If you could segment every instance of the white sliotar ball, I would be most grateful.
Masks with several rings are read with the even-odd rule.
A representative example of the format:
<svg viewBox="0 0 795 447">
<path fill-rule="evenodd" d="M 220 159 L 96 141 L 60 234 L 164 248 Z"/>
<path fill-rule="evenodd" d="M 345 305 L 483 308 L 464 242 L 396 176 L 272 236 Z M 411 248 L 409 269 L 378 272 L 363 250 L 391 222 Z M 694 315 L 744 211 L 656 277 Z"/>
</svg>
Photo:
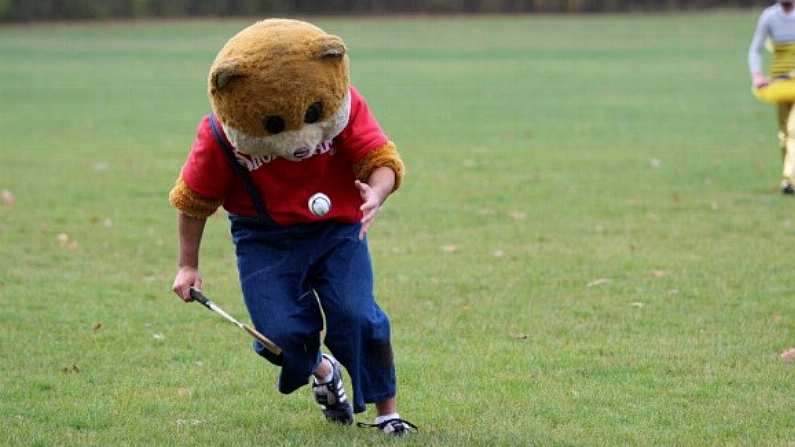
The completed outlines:
<svg viewBox="0 0 795 447">
<path fill-rule="evenodd" d="M 329 212 L 331 208 L 331 202 L 330 198 L 326 195 L 322 193 L 315 193 L 309 198 L 308 203 L 309 210 L 317 217 L 323 216 Z"/>
</svg>

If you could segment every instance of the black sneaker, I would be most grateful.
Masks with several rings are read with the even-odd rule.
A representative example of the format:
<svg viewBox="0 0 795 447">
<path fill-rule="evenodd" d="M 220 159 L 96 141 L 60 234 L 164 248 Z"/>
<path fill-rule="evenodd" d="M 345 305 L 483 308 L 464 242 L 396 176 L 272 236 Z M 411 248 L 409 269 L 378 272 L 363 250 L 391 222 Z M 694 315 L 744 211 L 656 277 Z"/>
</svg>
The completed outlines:
<svg viewBox="0 0 795 447">
<path fill-rule="evenodd" d="M 323 354 L 323 357 L 327 359 L 332 365 L 332 378 L 329 382 L 323 383 L 317 383 L 317 378 L 314 379 L 313 388 L 314 399 L 320 406 L 325 416 L 328 421 L 344 425 L 349 425 L 353 423 L 353 410 L 352 405 L 348 402 L 343 385 L 341 365 L 330 355 Z"/>
<path fill-rule="evenodd" d="M 784 180 L 781 185 L 781 190 L 782 194 L 788 195 L 792 195 L 795 194 L 795 189 L 792 184 L 792 183 L 787 180 Z"/>
<path fill-rule="evenodd" d="M 382 422 L 379 424 L 373 424 L 358 422 L 356 426 L 366 428 L 376 428 L 387 434 L 397 437 L 401 437 L 409 433 L 419 431 L 418 427 L 408 421 L 398 418 L 394 418 Z"/>
</svg>

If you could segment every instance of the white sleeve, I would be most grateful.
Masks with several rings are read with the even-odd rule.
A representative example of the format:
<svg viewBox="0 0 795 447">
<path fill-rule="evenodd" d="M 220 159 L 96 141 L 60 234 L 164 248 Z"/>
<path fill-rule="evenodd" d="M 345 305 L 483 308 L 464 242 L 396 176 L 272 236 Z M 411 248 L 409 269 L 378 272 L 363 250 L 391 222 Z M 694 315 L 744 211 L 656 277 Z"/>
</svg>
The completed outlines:
<svg viewBox="0 0 795 447">
<path fill-rule="evenodd" d="M 768 20 L 769 14 L 763 13 L 760 17 L 750 46 L 748 56 L 748 62 L 751 73 L 762 72 L 762 53 L 764 48 L 765 40 L 769 34 Z"/>
</svg>

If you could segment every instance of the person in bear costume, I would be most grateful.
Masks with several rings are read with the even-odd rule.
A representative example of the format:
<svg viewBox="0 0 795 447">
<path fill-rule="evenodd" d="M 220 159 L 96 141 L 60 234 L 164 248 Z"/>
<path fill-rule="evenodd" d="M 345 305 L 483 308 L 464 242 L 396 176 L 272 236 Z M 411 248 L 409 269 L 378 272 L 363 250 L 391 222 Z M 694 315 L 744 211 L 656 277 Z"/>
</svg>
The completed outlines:
<svg viewBox="0 0 795 447">
<path fill-rule="evenodd" d="M 308 23 L 294 20 L 270 19 L 253 24 L 230 39 L 219 52 L 209 71 L 208 90 L 213 112 L 200 121 L 194 143 L 169 198 L 179 212 L 179 268 L 172 290 L 185 301 L 190 301 L 190 287 L 201 289 L 202 279 L 198 271 L 199 247 L 206 220 L 220 205 L 228 212 L 243 296 L 254 327 L 283 349 L 277 357 L 255 341 L 254 351 L 281 369 L 277 388 L 286 395 L 307 384 L 313 375 L 313 395 L 328 421 L 351 425 L 354 413 L 364 412 L 366 403 L 375 403 L 378 415 L 373 426 L 393 435 L 401 435 L 417 428 L 399 417 L 396 407 L 396 380 L 388 317 L 374 300 L 372 267 L 365 236 L 385 199 L 400 186 L 405 168 L 394 144 L 386 137 L 361 94 L 349 83 L 349 62 L 344 41 Z M 352 379 L 353 405 L 347 399 L 342 381 L 342 365 Z M 324 314 L 327 326 L 324 343 L 332 355 L 321 352 L 320 339 Z M 326 199 L 319 208 L 308 202 L 319 193 Z"/>
</svg>

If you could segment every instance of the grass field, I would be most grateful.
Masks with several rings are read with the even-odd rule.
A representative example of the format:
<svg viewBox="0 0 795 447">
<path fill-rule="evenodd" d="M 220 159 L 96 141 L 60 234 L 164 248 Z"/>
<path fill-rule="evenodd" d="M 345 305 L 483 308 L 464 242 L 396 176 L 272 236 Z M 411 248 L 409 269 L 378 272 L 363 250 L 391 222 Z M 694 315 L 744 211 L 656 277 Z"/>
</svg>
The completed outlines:
<svg viewBox="0 0 795 447">
<path fill-rule="evenodd" d="M 352 77 L 403 154 L 409 169 L 404 187 L 389 201 L 371 235 L 379 301 L 391 315 L 397 360 L 401 414 L 422 428 L 406 445 L 769 445 L 795 446 L 795 364 L 782 361 L 778 354 L 795 344 L 794 200 L 777 194 L 779 160 L 772 107 L 757 103 L 750 94 L 745 55 L 756 18 L 754 11 L 654 16 L 320 19 L 315 22 L 346 39 L 352 60 Z M 326 425 L 305 389 L 285 397 L 273 387 L 277 371 L 253 354 L 243 336 L 199 306 L 182 304 L 168 291 L 175 272 L 175 213 L 165 199 L 188 150 L 198 119 L 210 109 L 204 90 L 207 68 L 223 42 L 250 21 L 17 26 L 0 29 L 0 190 L 7 191 L 0 207 L 0 445 L 394 445 L 375 432 Z M 226 220 L 222 212 L 210 220 L 201 255 L 206 291 L 231 312 L 245 318 Z"/>
</svg>

